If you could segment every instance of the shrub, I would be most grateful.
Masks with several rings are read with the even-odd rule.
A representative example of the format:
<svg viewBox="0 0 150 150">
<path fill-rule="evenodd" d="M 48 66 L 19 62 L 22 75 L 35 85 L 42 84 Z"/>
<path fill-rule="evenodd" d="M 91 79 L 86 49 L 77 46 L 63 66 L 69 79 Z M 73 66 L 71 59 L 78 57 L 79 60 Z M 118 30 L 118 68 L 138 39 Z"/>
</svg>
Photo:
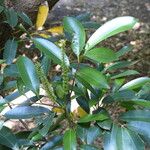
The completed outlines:
<svg viewBox="0 0 150 150">
<path fill-rule="evenodd" d="M 97 44 L 106 39 L 121 32 L 126 31 L 133 28 L 138 21 L 134 17 L 126 16 L 119 17 L 107 22 L 96 30 L 87 41 L 85 29 L 80 21 L 79 18 L 65 17 L 63 21 L 64 36 L 58 41 L 54 43 L 50 39 L 28 36 L 33 43 L 32 46 L 40 50 L 42 57 L 34 61 L 26 56 L 17 56 L 17 61 L 12 63 L 14 51 L 17 43 L 12 40 L 5 44 L 14 48 L 11 52 L 11 56 L 7 53 L 4 58 L 7 64 L 1 73 L 1 78 L 8 76 L 13 78 L 18 90 L 0 99 L 0 107 L 4 120 L 0 124 L 0 144 L 12 149 L 22 149 L 26 147 L 28 149 L 39 149 L 43 150 L 50 149 L 57 149 L 74 150 L 78 148 L 84 150 L 92 149 L 95 150 L 102 148 L 106 150 L 123 150 L 128 149 L 137 150 L 144 150 L 145 145 L 150 143 L 150 134 L 149 130 L 150 124 L 150 116 L 149 87 L 150 77 L 141 77 L 128 81 L 126 77 L 129 76 L 139 74 L 137 71 L 127 69 L 127 67 L 134 64 L 134 62 L 126 61 L 119 61 L 120 57 L 132 49 L 130 45 L 124 47 L 120 50 L 116 52 L 106 47 L 97 46 Z M 4 125 L 10 119 L 18 119 L 24 126 L 26 131 L 20 131 L 14 132 Z M 31 90 L 35 95 L 32 97 L 28 98 L 23 102 L 13 107 L 12 101 L 21 95 L 26 95 L 25 93 Z M 35 127 L 30 129 L 25 121 L 32 118 L 35 123 Z M 97 139 L 101 139 L 102 143 L 99 147 L 94 144 Z M 2 112 L 8 105 L 10 110 Z M 39 92 L 43 88 L 46 94 Z M 77 100 L 78 106 L 73 103 Z M 5 64 L 2 60 L 0 64 Z M 45 101 L 46 96 L 49 101 Z"/>
</svg>

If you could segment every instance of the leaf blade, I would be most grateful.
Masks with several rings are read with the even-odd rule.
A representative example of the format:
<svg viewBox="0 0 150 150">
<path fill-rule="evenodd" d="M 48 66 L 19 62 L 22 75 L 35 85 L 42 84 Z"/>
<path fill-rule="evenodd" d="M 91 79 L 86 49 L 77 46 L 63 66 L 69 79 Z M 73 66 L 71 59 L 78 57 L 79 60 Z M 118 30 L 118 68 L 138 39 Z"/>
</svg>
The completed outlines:
<svg viewBox="0 0 150 150">
<path fill-rule="evenodd" d="M 97 30 L 96 31 L 89 39 L 86 44 L 85 49 L 87 51 L 89 50 L 97 44 L 102 41 L 106 39 L 107 38 L 124 31 L 131 29 L 136 24 L 137 20 L 133 17 L 128 16 L 124 16 L 122 17 L 118 17 L 107 22 L 103 25 Z"/>
</svg>

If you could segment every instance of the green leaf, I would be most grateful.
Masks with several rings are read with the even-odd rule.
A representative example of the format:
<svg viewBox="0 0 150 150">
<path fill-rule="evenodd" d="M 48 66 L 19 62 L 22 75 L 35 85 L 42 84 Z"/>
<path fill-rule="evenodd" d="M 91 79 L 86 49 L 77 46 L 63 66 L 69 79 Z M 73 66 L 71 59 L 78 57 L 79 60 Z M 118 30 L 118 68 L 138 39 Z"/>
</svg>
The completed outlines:
<svg viewBox="0 0 150 150">
<path fill-rule="evenodd" d="M 112 71 L 118 69 L 127 67 L 131 65 L 133 65 L 138 61 L 133 62 L 127 61 L 118 61 L 120 62 L 116 62 L 111 64 L 107 67 L 106 66 L 105 71 L 109 70 L 107 71 Z"/>
<path fill-rule="evenodd" d="M 120 78 L 132 75 L 135 75 L 140 74 L 140 73 L 134 70 L 127 70 L 123 72 L 113 76 L 110 78 L 113 79 Z"/>
<path fill-rule="evenodd" d="M 123 90 L 130 89 L 132 90 L 142 87 L 145 83 L 150 82 L 150 78 L 148 77 L 142 77 L 135 79 L 131 81 L 130 81 L 122 86 L 119 90 Z"/>
<path fill-rule="evenodd" d="M 130 122 L 131 121 L 141 121 L 150 122 L 150 111 L 148 110 L 131 110 L 133 111 L 129 111 L 125 113 L 122 114 L 122 116 L 121 114 L 119 118 L 124 121 Z"/>
<path fill-rule="evenodd" d="M 118 127 L 117 125 L 113 125 L 113 127 L 111 133 L 106 133 L 104 139 L 104 150 L 127 150 L 125 149 L 132 150 L 144 150 L 144 144 L 143 142 L 138 135 L 134 133 L 134 132 L 127 129 L 123 127 Z"/>
<path fill-rule="evenodd" d="M 77 131 L 77 135 L 81 140 L 83 143 L 89 144 L 93 144 L 94 140 L 96 140 L 96 138 L 100 136 L 102 132 L 99 127 L 95 126 L 87 128 L 86 128 L 79 126 L 78 125 Z"/>
<path fill-rule="evenodd" d="M 36 71 L 33 63 L 29 58 L 22 56 L 17 60 L 17 64 L 18 70 L 23 81 L 26 86 L 27 87 L 31 90 L 32 90 L 37 96 L 39 92 L 39 88 L 40 84 L 37 74 L 36 73 Z"/>
<path fill-rule="evenodd" d="M 41 62 L 41 66 L 45 74 L 47 75 L 51 66 L 51 61 L 45 54 Z"/>
<path fill-rule="evenodd" d="M 14 9 L 10 8 L 11 9 L 7 9 L 6 8 L 5 13 L 7 20 L 6 22 L 13 28 L 17 25 L 18 21 L 18 17 L 16 11 Z"/>
<path fill-rule="evenodd" d="M 76 19 L 71 17 L 65 17 L 63 21 L 63 23 L 65 31 L 66 31 L 72 34 L 73 38 L 72 39 L 72 47 L 73 51 L 77 56 L 78 58 L 80 54 L 83 49 L 83 48 L 85 44 L 86 35 L 85 32 L 84 28 L 80 22 Z"/>
<path fill-rule="evenodd" d="M 2 6 L 0 6 L 0 14 L 4 9 L 4 7 Z"/>
<path fill-rule="evenodd" d="M 84 27 L 84 28 L 89 29 L 97 29 L 102 25 L 96 22 L 90 21 L 85 21 L 87 22 L 82 22 L 82 23 Z"/>
<path fill-rule="evenodd" d="M 127 100 L 122 102 L 127 103 L 131 105 L 138 105 L 146 108 L 150 108 L 150 101 L 141 99 L 133 99 L 131 100 Z"/>
<path fill-rule="evenodd" d="M 4 78 L 2 74 L 0 74 L 0 86 L 3 82 Z"/>
<path fill-rule="evenodd" d="M 150 123 L 149 122 L 137 121 L 132 121 L 128 123 L 127 126 L 129 129 L 134 131 L 138 133 L 143 136 L 146 141 L 150 141 L 150 130 L 149 132 L 150 127 Z"/>
<path fill-rule="evenodd" d="M 112 125 L 112 120 L 108 119 L 108 120 L 101 121 L 97 121 L 97 125 L 101 128 L 105 130 L 110 130 Z"/>
<path fill-rule="evenodd" d="M 19 17 L 26 23 L 31 26 L 33 26 L 33 24 L 30 18 L 28 17 L 30 16 L 26 16 L 28 15 L 23 12 L 19 12 L 21 13 L 18 13 Z"/>
<path fill-rule="evenodd" d="M 86 44 L 85 49 L 87 51 L 94 47 L 95 45 L 104 40 L 107 39 L 107 38 L 117 34 L 121 32 L 126 31 L 133 28 L 133 27 L 136 23 L 137 21 L 134 17 L 128 16 L 124 16 L 122 17 L 118 17 L 107 22 L 103 25 L 91 36 Z"/>
<path fill-rule="evenodd" d="M 85 123 L 93 121 L 101 121 L 105 120 L 109 118 L 108 114 L 104 113 L 100 113 L 96 114 L 88 114 L 83 117 L 79 119 L 78 123 Z"/>
<path fill-rule="evenodd" d="M 77 149 L 76 146 L 77 146 L 76 135 L 75 131 L 72 129 L 70 129 L 66 131 L 63 138 L 64 150 L 76 150 Z"/>
<path fill-rule="evenodd" d="M 0 144 L 4 145 L 14 150 L 19 150 L 18 143 L 18 141 L 14 134 L 12 133 L 10 129 L 4 126 L 3 127 L 0 131 Z"/>
<path fill-rule="evenodd" d="M 0 64 L 2 64 L 6 62 L 4 61 L 6 60 L 0 59 Z"/>
<path fill-rule="evenodd" d="M 76 17 L 77 20 L 85 22 L 85 21 L 89 21 L 91 17 L 91 14 L 89 13 L 83 13 L 81 14 L 80 14 L 77 16 Z"/>
<path fill-rule="evenodd" d="M 116 138 L 118 130 L 118 126 L 114 124 L 113 125 L 111 132 L 112 133 L 107 132 L 105 133 L 104 138 L 104 150 L 120 150 L 122 149 L 118 149 L 116 141 L 118 139 Z"/>
<path fill-rule="evenodd" d="M 120 150 L 145 150 L 143 141 L 141 139 L 137 134 L 132 131 L 129 130 L 123 127 L 121 128 L 119 128 L 117 135 L 117 149 Z"/>
<path fill-rule="evenodd" d="M 55 136 L 50 139 L 51 140 L 47 142 L 40 150 L 47 150 L 51 149 L 56 146 L 62 142 L 62 136 L 60 135 L 56 136 Z"/>
<path fill-rule="evenodd" d="M 18 46 L 17 42 L 13 37 L 12 41 L 11 39 L 7 40 L 7 42 L 5 44 L 3 56 L 3 59 L 7 60 L 5 61 L 8 65 L 12 63 L 16 55 L 17 48 Z"/>
<path fill-rule="evenodd" d="M 106 79 L 105 80 L 105 76 L 100 72 L 93 68 L 89 67 L 83 67 L 85 68 L 81 68 L 77 73 L 77 77 L 78 76 L 83 79 L 91 85 L 95 86 L 96 87 L 102 88 L 109 89 L 109 86 Z"/>
<path fill-rule="evenodd" d="M 132 50 L 133 48 L 133 46 L 131 45 L 127 45 L 129 46 L 125 46 L 116 53 L 117 55 L 117 57 L 123 56 L 124 54 Z"/>
<path fill-rule="evenodd" d="M 4 76 L 7 77 L 19 77 L 19 74 L 16 64 L 12 64 L 7 66 L 4 68 Z"/>
<path fill-rule="evenodd" d="M 61 64 L 62 62 L 62 50 L 54 44 L 51 42 L 45 39 L 39 38 L 33 38 L 33 41 L 35 45 L 39 50 L 45 54 L 56 63 Z M 67 56 L 65 54 L 65 62 L 68 67 L 69 65 L 69 61 Z"/>
<path fill-rule="evenodd" d="M 80 148 L 80 150 L 101 150 L 101 149 L 96 147 L 92 145 L 82 145 Z"/>
<path fill-rule="evenodd" d="M 49 113 L 50 112 L 49 109 L 45 108 L 46 107 L 36 106 L 19 106 L 17 107 L 16 107 L 8 111 L 4 114 L 5 117 L 11 119 L 26 119 L 39 116 L 45 113 Z"/>
<path fill-rule="evenodd" d="M 107 63 L 111 62 L 118 59 L 117 58 L 115 51 L 114 53 L 111 49 L 110 49 L 103 47 L 99 48 L 97 48 L 91 49 L 92 50 L 86 52 L 85 55 L 86 57 L 97 62 L 102 63 Z"/>
</svg>

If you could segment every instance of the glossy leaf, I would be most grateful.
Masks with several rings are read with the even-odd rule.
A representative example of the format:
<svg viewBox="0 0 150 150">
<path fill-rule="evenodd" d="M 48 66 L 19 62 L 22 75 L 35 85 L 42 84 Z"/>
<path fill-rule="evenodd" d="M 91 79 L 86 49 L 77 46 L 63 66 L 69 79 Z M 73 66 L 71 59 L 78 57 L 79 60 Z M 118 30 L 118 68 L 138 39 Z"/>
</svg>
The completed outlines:
<svg viewBox="0 0 150 150">
<path fill-rule="evenodd" d="M 26 119 L 36 117 L 41 115 L 45 113 L 49 113 L 49 109 L 45 108 L 46 107 L 36 106 L 19 106 L 17 107 L 16 107 L 8 111 L 4 114 L 5 117 L 11 119 Z"/>
<path fill-rule="evenodd" d="M 127 70 L 123 72 L 113 76 L 110 78 L 113 79 L 120 78 L 128 76 L 135 75 L 139 74 L 140 73 L 134 70 Z"/>
<path fill-rule="evenodd" d="M 78 126 L 77 130 L 77 134 L 79 138 L 80 138 L 83 143 L 89 144 L 93 144 L 93 143 L 96 139 L 96 138 L 100 136 L 102 132 L 99 127 L 95 126 L 87 128 L 86 128 L 79 126 Z"/>
<path fill-rule="evenodd" d="M 135 79 L 131 81 L 130 81 L 122 86 L 119 90 L 123 90 L 130 89 L 132 90 L 142 87 L 145 83 L 150 82 L 150 78 L 148 77 L 142 77 Z"/>
<path fill-rule="evenodd" d="M 133 99 L 131 100 L 124 101 L 122 102 L 127 103 L 131 105 L 136 105 L 141 106 L 146 108 L 150 108 L 150 101 L 141 99 Z"/>
<path fill-rule="evenodd" d="M 16 53 L 18 45 L 16 40 L 14 39 L 11 39 L 7 40 L 7 42 L 5 44 L 3 56 L 3 59 L 7 60 L 5 61 L 7 64 L 11 64 L 13 61 L 16 55 Z"/>
<path fill-rule="evenodd" d="M 95 86 L 96 87 L 100 87 L 104 88 L 109 89 L 109 86 L 106 79 L 105 80 L 105 76 L 100 72 L 93 68 L 89 67 L 85 67 L 81 69 L 77 72 L 77 76 L 81 77 L 83 79 L 91 85 Z"/>
<path fill-rule="evenodd" d="M 80 148 L 80 150 L 101 150 L 101 149 L 96 147 L 92 145 L 82 145 Z"/>
<path fill-rule="evenodd" d="M 14 9 L 10 8 L 10 9 L 5 10 L 5 14 L 7 19 L 7 21 L 6 21 L 12 28 L 16 26 L 18 22 L 18 18 L 17 14 Z"/>
<path fill-rule="evenodd" d="M 23 12 L 19 13 L 18 12 L 19 17 L 26 23 L 31 26 L 33 26 L 33 24 L 31 20 L 28 15 Z"/>
<path fill-rule="evenodd" d="M 107 22 L 103 25 L 91 36 L 86 44 L 86 48 L 85 46 L 86 51 L 91 49 L 92 48 L 97 44 L 102 41 L 108 38 L 109 37 L 110 37 L 121 32 L 126 31 L 133 28 L 134 24 L 135 25 L 137 21 L 134 17 L 126 16 L 122 16 L 124 17 L 118 17 Z"/>
<path fill-rule="evenodd" d="M 107 132 L 105 133 L 104 138 L 104 150 L 120 150 L 122 149 L 118 149 L 117 144 L 117 138 L 118 126 L 117 126 L 114 124 L 112 128 L 111 133 Z"/>
<path fill-rule="evenodd" d="M 36 73 L 36 71 L 33 63 L 29 58 L 22 56 L 17 60 L 17 64 L 18 70 L 23 81 L 26 86 L 27 87 L 31 90 L 32 90 L 37 96 L 39 92 L 39 88 L 40 84 L 37 74 Z"/>
<path fill-rule="evenodd" d="M 96 114 L 88 114 L 83 117 L 79 119 L 78 123 L 84 123 L 94 121 L 101 121 L 105 120 L 109 118 L 108 114 L 104 113 L 100 113 Z"/>
<path fill-rule="evenodd" d="M 113 63 L 106 67 L 105 70 L 106 72 L 106 70 L 110 71 L 114 71 L 114 70 L 127 67 L 131 65 L 133 65 L 137 62 L 123 61 L 120 61 Z"/>
<path fill-rule="evenodd" d="M 72 129 L 70 129 L 66 131 L 64 135 L 63 140 L 64 150 L 74 150 L 78 149 L 76 148 L 77 144 L 76 141 L 77 143 L 76 138 L 76 134 L 74 130 Z"/>
<path fill-rule="evenodd" d="M 14 134 L 12 133 L 10 129 L 4 126 L 3 126 L 1 130 L 0 128 L 0 144 L 4 145 L 14 150 L 19 150 L 18 143 L 18 141 Z"/>
<path fill-rule="evenodd" d="M 138 133 L 144 137 L 145 140 L 146 138 L 146 141 L 150 141 L 150 132 L 149 131 L 150 127 L 150 123 L 149 122 L 137 121 L 132 121 L 128 123 L 127 126 L 129 129 L 134 131 Z"/>
<path fill-rule="evenodd" d="M 121 128 L 119 128 L 117 135 L 117 149 L 120 150 L 128 150 L 126 149 L 131 150 L 145 150 L 143 141 L 141 139 L 137 134 L 132 131 L 129 130 L 123 127 Z"/>
<path fill-rule="evenodd" d="M 137 134 L 132 131 L 129 130 L 123 127 L 119 127 L 115 125 L 114 124 L 111 132 L 112 133 L 107 133 L 105 134 L 104 143 L 104 150 L 127 150 L 125 149 L 132 150 L 144 150 L 144 144 L 143 142 Z"/>
<path fill-rule="evenodd" d="M 132 50 L 133 48 L 133 46 L 131 45 L 127 45 L 129 46 L 125 46 L 116 53 L 117 57 L 123 56 L 124 54 Z"/>
<path fill-rule="evenodd" d="M 63 21 L 65 31 L 69 32 L 73 36 L 72 41 L 72 47 L 73 51 L 77 56 L 78 58 L 80 54 L 83 49 L 83 48 L 85 44 L 85 39 L 86 37 L 84 28 L 80 22 L 76 19 L 71 17 L 65 17 Z"/>
<path fill-rule="evenodd" d="M 115 60 L 117 60 L 117 56 L 115 52 L 114 52 L 110 49 L 103 47 L 99 48 L 97 48 L 91 49 L 92 50 L 86 52 L 85 55 L 86 57 L 97 62 L 102 63 L 107 63 L 111 62 Z"/>
<path fill-rule="evenodd" d="M 51 149 L 59 144 L 62 140 L 62 136 L 60 135 L 56 136 L 55 136 L 50 139 L 51 140 L 47 142 L 40 150 L 47 150 Z"/>
<path fill-rule="evenodd" d="M 51 59 L 56 63 L 61 64 L 62 60 L 62 50 L 54 44 L 51 42 L 45 39 L 39 38 L 34 38 L 33 41 L 35 45 L 40 51 L 44 53 Z M 67 56 L 65 56 L 65 62 L 68 67 L 69 65 L 69 61 Z"/>
<path fill-rule="evenodd" d="M 119 118 L 124 121 L 130 122 L 131 121 L 141 121 L 150 122 L 150 111 L 148 110 L 134 110 L 126 112 L 121 115 L 120 116 Z"/>
</svg>

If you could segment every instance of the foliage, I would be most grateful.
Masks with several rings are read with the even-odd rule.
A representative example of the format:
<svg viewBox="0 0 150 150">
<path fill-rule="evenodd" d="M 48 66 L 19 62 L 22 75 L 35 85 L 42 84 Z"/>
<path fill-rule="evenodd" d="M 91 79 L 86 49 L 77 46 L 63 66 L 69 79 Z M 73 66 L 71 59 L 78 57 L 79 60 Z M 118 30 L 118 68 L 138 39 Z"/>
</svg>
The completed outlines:
<svg viewBox="0 0 150 150">
<path fill-rule="evenodd" d="M 25 56 L 19 56 L 17 50 L 19 46 L 26 46 L 20 44 L 21 37 L 9 39 L 4 46 L 3 58 L 0 62 L 1 66 L 0 83 L 3 98 L 0 99 L 0 111 L 4 121 L 0 121 L 0 149 L 37 149 L 46 150 L 50 149 L 57 150 L 55 149 L 73 150 L 77 149 L 86 150 L 95 150 L 103 148 L 105 150 L 123 150 L 127 149 L 138 150 L 144 150 L 145 145 L 150 144 L 150 109 L 150 98 L 150 77 L 141 77 L 128 81 L 126 77 L 139 74 L 137 71 L 128 69 L 129 66 L 134 64 L 134 62 L 124 61 L 119 61 L 120 57 L 133 48 L 130 45 L 125 47 L 117 52 L 105 47 L 95 46 L 100 42 L 110 37 L 119 33 L 133 28 L 137 21 L 134 17 L 127 16 L 115 18 L 99 27 L 87 40 L 86 30 L 95 28 L 96 23 L 89 21 L 89 15 L 86 14 L 75 17 L 65 17 L 63 21 L 63 35 L 61 28 L 61 34 L 54 37 L 46 38 L 41 37 L 39 32 L 34 33 L 26 30 L 23 25 L 18 27 L 22 32 L 26 33 L 25 42 L 30 41 L 30 49 L 39 50 L 41 56 L 35 60 Z M 8 24 L 13 28 L 17 26 L 18 15 L 27 23 L 31 25 L 29 18 L 23 13 L 17 13 L 13 10 L 0 6 L 0 12 L 5 11 Z M 23 124 L 25 131 L 20 130 L 16 132 L 12 131 L 5 124 L 11 119 L 16 119 Z M 94 143 L 98 138 L 102 140 L 104 144 L 97 148 Z M 34 124 L 34 128 L 30 128 L 25 119 L 31 119 Z M 30 98 L 26 96 L 27 91 L 31 91 L 35 94 Z M 26 98 L 22 103 L 20 96 L 25 94 Z M 79 106 L 73 105 L 76 100 Z M 41 88 L 47 93 L 40 92 Z M 48 97 L 48 102 L 44 100 Z M 11 93 L 10 89 L 13 89 Z"/>
</svg>

